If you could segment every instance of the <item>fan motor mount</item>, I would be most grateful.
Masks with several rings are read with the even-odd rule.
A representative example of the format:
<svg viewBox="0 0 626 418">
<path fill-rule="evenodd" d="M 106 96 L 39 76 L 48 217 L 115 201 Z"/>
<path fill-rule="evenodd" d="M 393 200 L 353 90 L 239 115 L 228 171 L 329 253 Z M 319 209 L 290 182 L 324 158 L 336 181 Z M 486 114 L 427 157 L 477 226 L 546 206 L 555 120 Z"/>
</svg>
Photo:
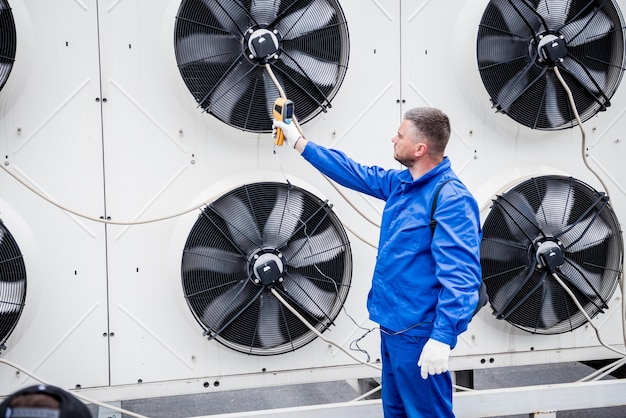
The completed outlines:
<svg viewBox="0 0 626 418">
<path fill-rule="evenodd" d="M 284 267 L 282 254 L 278 251 L 269 249 L 271 250 L 262 250 L 256 253 L 251 257 L 249 267 L 252 271 L 253 274 L 250 274 L 251 279 L 255 285 L 270 286 L 275 283 L 280 282 L 283 280 Z"/>
<path fill-rule="evenodd" d="M 546 269 L 552 272 L 558 267 L 564 263 L 564 258 L 563 253 L 564 249 L 562 243 L 558 240 L 551 238 L 543 240 L 536 244 L 536 251 L 535 255 L 538 269 Z"/>
<path fill-rule="evenodd" d="M 550 33 L 539 35 L 539 43 L 537 47 L 539 59 L 538 57 L 539 62 L 548 64 L 553 67 L 557 62 L 561 62 L 567 54 L 567 46 L 563 35 L 558 35 Z"/>
<path fill-rule="evenodd" d="M 251 28 L 246 31 L 245 39 L 243 40 L 247 46 L 247 51 L 249 51 L 248 58 L 254 60 L 264 63 L 271 59 L 278 59 L 278 54 L 281 38 L 277 30 L 270 30 L 266 28 Z"/>
</svg>

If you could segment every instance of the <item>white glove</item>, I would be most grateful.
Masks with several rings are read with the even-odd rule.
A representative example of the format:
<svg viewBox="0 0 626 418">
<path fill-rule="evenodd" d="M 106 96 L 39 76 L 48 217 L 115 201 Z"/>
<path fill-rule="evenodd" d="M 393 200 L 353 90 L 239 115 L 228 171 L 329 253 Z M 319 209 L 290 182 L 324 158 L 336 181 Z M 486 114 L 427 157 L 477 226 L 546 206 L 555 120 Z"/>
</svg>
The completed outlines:
<svg viewBox="0 0 626 418">
<path fill-rule="evenodd" d="M 280 128 L 283 132 L 286 141 L 288 145 L 294 148 L 296 143 L 302 135 L 294 122 L 288 124 L 278 120 L 274 119 L 273 122 L 273 135 L 276 136 L 276 128 Z"/>
<path fill-rule="evenodd" d="M 417 364 L 421 369 L 421 378 L 426 379 L 429 375 L 440 374 L 448 371 L 448 363 L 451 349 L 450 346 L 437 340 L 430 338 L 425 344 Z"/>
</svg>

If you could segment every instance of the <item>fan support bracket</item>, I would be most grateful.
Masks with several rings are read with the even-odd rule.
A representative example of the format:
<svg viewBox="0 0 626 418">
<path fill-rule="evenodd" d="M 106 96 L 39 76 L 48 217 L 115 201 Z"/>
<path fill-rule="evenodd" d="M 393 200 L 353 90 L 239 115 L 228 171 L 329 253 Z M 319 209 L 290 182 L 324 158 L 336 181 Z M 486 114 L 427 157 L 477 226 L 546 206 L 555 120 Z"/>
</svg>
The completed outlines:
<svg viewBox="0 0 626 418">
<path fill-rule="evenodd" d="M 277 251 L 272 251 L 262 250 L 261 254 L 257 253 L 253 255 L 250 264 L 253 274 L 249 275 L 255 285 L 270 286 L 278 282 L 282 282 L 284 278 L 283 275 L 284 269 L 283 258 L 281 253 Z"/>
</svg>

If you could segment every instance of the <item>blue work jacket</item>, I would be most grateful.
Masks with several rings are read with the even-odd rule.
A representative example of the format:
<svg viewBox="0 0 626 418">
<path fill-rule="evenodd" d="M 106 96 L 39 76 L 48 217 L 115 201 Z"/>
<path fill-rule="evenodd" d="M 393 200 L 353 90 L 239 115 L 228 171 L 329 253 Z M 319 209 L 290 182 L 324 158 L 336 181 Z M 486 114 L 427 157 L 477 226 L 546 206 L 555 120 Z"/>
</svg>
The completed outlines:
<svg viewBox="0 0 626 418">
<path fill-rule="evenodd" d="M 454 347 L 459 334 L 466 330 L 478 301 L 478 291 L 482 280 L 479 254 L 481 233 L 479 209 L 475 199 L 454 173 L 446 156 L 441 163 L 414 181 L 408 169 L 401 170 L 362 165 L 347 157 L 344 153 L 309 142 L 301 155 L 322 173 L 344 186 L 386 201 L 382 217 L 377 258 L 367 303 L 370 319 L 390 332 L 404 332 L 410 335 L 430 337 Z M 429 223 L 432 199 L 438 185 L 450 178 L 457 180 L 448 182 L 440 192 L 435 217 L 438 223 L 433 236 Z"/>
</svg>

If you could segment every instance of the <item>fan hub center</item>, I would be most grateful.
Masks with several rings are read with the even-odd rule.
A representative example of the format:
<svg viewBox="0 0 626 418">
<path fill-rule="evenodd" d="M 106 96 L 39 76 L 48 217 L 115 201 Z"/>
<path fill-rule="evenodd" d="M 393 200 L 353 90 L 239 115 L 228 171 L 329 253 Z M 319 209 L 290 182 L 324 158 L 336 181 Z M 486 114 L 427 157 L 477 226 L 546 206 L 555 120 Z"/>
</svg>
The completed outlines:
<svg viewBox="0 0 626 418">
<path fill-rule="evenodd" d="M 556 270 L 557 267 L 561 266 L 564 262 L 563 250 L 562 245 L 559 241 L 549 239 L 538 244 L 535 254 L 538 268 L 542 269 L 546 269 L 552 272 Z"/>
<path fill-rule="evenodd" d="M 250 59 L 266 60 L 276 56 L 279 49 L 279 40 L 276 31 L 272 31 L 262 28 L 254 30 L 255 29 L 250 28 L 247 33 L 247 45 L 250 52 Z"/>
<path fill-rule="evenodd" d="M 540 39 L 537 48 L 539 56 L 539 60 L 552 66 L 561 61 L 567 54 L 567 47 L 565 39 L 562 35 L 558 36 L 554 34 L 548 33 L 549 34 L 540 35 Z"/>
<path fill-rule="evenodd" d="M 250 265 L 253 274 L 251 276 L 254 284 L 258 285 L 269 286 L 275 283 L 283 280 L 284 265 L 282 259 L 282 254 L 275 252 L 264 252 L 260 254 L 255 254 L 252 258 Z"/>
</svg>

